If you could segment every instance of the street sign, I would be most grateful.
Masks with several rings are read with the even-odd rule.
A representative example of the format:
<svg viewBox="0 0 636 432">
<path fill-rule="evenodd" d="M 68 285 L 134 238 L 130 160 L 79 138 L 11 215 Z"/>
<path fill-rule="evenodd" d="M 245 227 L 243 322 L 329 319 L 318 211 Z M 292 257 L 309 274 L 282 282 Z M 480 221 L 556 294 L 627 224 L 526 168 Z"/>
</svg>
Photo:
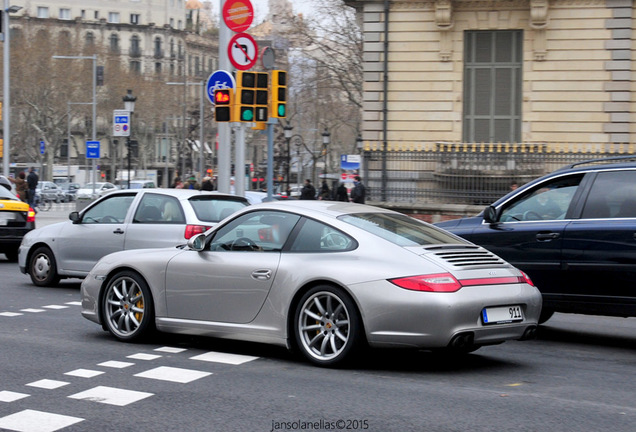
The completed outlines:
<svg viewBox="0 0 636 432">
<path fill-rule="evenodd" d="M 228 28 L 233 31 L 239 33 L 248 29 L 253 22 L 254 14 L 253 6 L 249 0 L 226 0 L 222 12 L 223 19 Z"/>
<path fill-rule="evenodd" d="M 86 141 L 86 158 L 89 159 L 99 159 L 100 157 L 100 141 Z"/>
<path fill-rule="evenodd" d="M 341 170 L 359 170 L 360 168 L 361 159 L 360 155 L 354 155 L 348 154 L 350 155 L 341 155 Z"/>
<path fill-rule="evenodd" d="M 232 74 L 224 70 L 217 70 L 211 74 L 208 78 L 206 85 L 206 94 L 208 99 L 213 106 L 215 104 L 214 95 L 214 91 L 218 89 L 232 88 L 236 87 L 234 78 Z"/>
<path fill-rule="evenodd" d="M 40 141 L 40 154 L 45 154 L 45 143 L 44 141 Z"/>
<path fill-rule="evenodd" d="M 247 70 L 252 68 L 256 63 L 258 57 L 257 44 L 253 37 L 246 33 L 238 33 L 232 37 L 228 46 L 228 57 L 233 66 L 240 70 Z"/>
<path fill-rule="evenodd" d="M 113 136 L 119 136 L 126 137 L 130 136 L 130 112 L 126 110 L 114 110 L 113 125 Z"/>
</svg>

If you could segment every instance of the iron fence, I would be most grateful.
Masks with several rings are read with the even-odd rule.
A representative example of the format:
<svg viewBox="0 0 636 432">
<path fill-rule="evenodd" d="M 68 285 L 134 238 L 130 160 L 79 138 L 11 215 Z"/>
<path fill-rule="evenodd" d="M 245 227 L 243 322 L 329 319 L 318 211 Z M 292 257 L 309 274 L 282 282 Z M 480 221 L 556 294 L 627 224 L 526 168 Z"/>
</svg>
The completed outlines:
<svg viewBox="0 0 636 432">
<path fill-rule="evenodd" d="M 569 144 L 560 146 L 540 144 L 472 144 L 436 143 L 423 150 L 366 148 L 363 152 L 362 174 L 367 191 L 367 200 L 375 202 L 400 203 L 425 203 L 482 205 L 491 203 L 509 191 L 513 182 L 520 185 L 569 164 L 597 158 L 634 154 L 634 145 L 609 145 L 602 149 L 592 144 Z"/>
</svg>

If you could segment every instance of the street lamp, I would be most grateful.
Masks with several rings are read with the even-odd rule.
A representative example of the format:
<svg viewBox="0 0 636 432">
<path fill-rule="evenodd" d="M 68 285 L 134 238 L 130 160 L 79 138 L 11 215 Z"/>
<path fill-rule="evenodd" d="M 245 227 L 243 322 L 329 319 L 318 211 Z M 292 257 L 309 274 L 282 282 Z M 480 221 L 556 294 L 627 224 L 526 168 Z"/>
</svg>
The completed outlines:
<svg viewBox="0 0 636 432">
<path fill-rule="evenodd" d="M 9 161 L 10 157 L 10 19 L 9 14 L 19 11 L 23 7 L 17 6 L 9 6 L 9 0 L 4 0 L 4 13 L 2 25 L 4 29 L 3 64 L 3 142 L 3 172 L 5 176 L 9 177 L 10 173 L 10 165 Z"/>
<path fill-rule="evenodd" d="M 286 193 L 289 193 L 290 189 L 290 167 L 291 163 L 290 146 L 290 142 L 291 140 L 293 127 L 288 124 L 283 127 L 284 135 L 286 141 L 287 159 L 286 172 L 287 184 Z"/>
<path fill-rule="evenodd" d="M 363 144 L 364 142 L 360 134 L 359 133 L 356 139 L 356 149 L 360 152 L 362 152 L 363 148 Z"/>
<path fill-rule="evenodd" d="M 125 110 L 130 112 L 130 129 L 132 132 L 132 116 L 134 112 L 136 97 L 132 95 L 132 90 L 128 89 L 126 94 L 123 99 Z M 130 189 L 131 173 L 131 145 L 130 132 L 127 138 L 127 148 L 128 180 L 127 178 L 128 185 L 128 189 Z"/>
</svg>

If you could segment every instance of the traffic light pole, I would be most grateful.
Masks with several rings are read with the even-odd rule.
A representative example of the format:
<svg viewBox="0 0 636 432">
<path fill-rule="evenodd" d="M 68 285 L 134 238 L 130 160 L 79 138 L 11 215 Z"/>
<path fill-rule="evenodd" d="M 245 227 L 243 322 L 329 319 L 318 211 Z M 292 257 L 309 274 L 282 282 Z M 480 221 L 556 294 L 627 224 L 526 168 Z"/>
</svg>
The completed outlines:
<svg viewBox="0 0 636 432">
<path fill-rule="evenodd" d="M 238 196 L 245 196 L 245 133 L 246 123 L 238 123 L 236 128 L 235 153 L 235 194 Z"/>
<path fill-rule="evenodd" d="M 278 123 L 278 119 L 270 117 L 267 123 L 267 179 L 266 183 L 267 187 L 267 201 L 273 201 L 273 192 L 274 186 L 273 182 L 274 172 L 274 126 Z"/>
<path fill-rule="evenodd" d="M 219 144 L 217 155 L 217 183 L 219 192 L 230 193 L 231 161 L 231 132 L 229 123 L 217 123 Z M 222 18 L 219 21 L 219 67 L 221 70 L 232 71 L 233 69 L 228 56 L 227 49 L 232 36 L 232 32 Z M 220 6 L 219 10 L 222 11 L 226 0 L 220 0 Z"/>
</svg>

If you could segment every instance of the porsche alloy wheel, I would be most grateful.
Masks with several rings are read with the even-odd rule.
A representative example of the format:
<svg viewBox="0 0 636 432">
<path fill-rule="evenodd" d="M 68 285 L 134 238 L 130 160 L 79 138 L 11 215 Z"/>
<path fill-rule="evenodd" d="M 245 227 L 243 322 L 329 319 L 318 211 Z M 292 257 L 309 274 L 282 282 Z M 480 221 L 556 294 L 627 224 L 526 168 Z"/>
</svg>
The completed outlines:
<svg viewBox="0 0 636 432">
<path fill-rule="evenodd" d="M 361 335 L 360 320 L 355 304 L 342 290 L 329 286 L 319 286 L 313 288 L 304 295 L 300 302 L 295 315 L 295 333 L 297 344 L 304 356 L 312 362 L 319 365 L 330 366 L 343 362 L 351 356 L 360 343 Z"/>
<path fill-rule="evenodd" d="M 145 282 L 138 274 L 128 271 L 124 271 L 117 274 L 109 280 L 102 301 L 102 314 L 107 328 L 115 337 L 123 341 L 137 340 L 149 332 L 153 326 L 153 307 L 150 292 Z"/>
</svg>

